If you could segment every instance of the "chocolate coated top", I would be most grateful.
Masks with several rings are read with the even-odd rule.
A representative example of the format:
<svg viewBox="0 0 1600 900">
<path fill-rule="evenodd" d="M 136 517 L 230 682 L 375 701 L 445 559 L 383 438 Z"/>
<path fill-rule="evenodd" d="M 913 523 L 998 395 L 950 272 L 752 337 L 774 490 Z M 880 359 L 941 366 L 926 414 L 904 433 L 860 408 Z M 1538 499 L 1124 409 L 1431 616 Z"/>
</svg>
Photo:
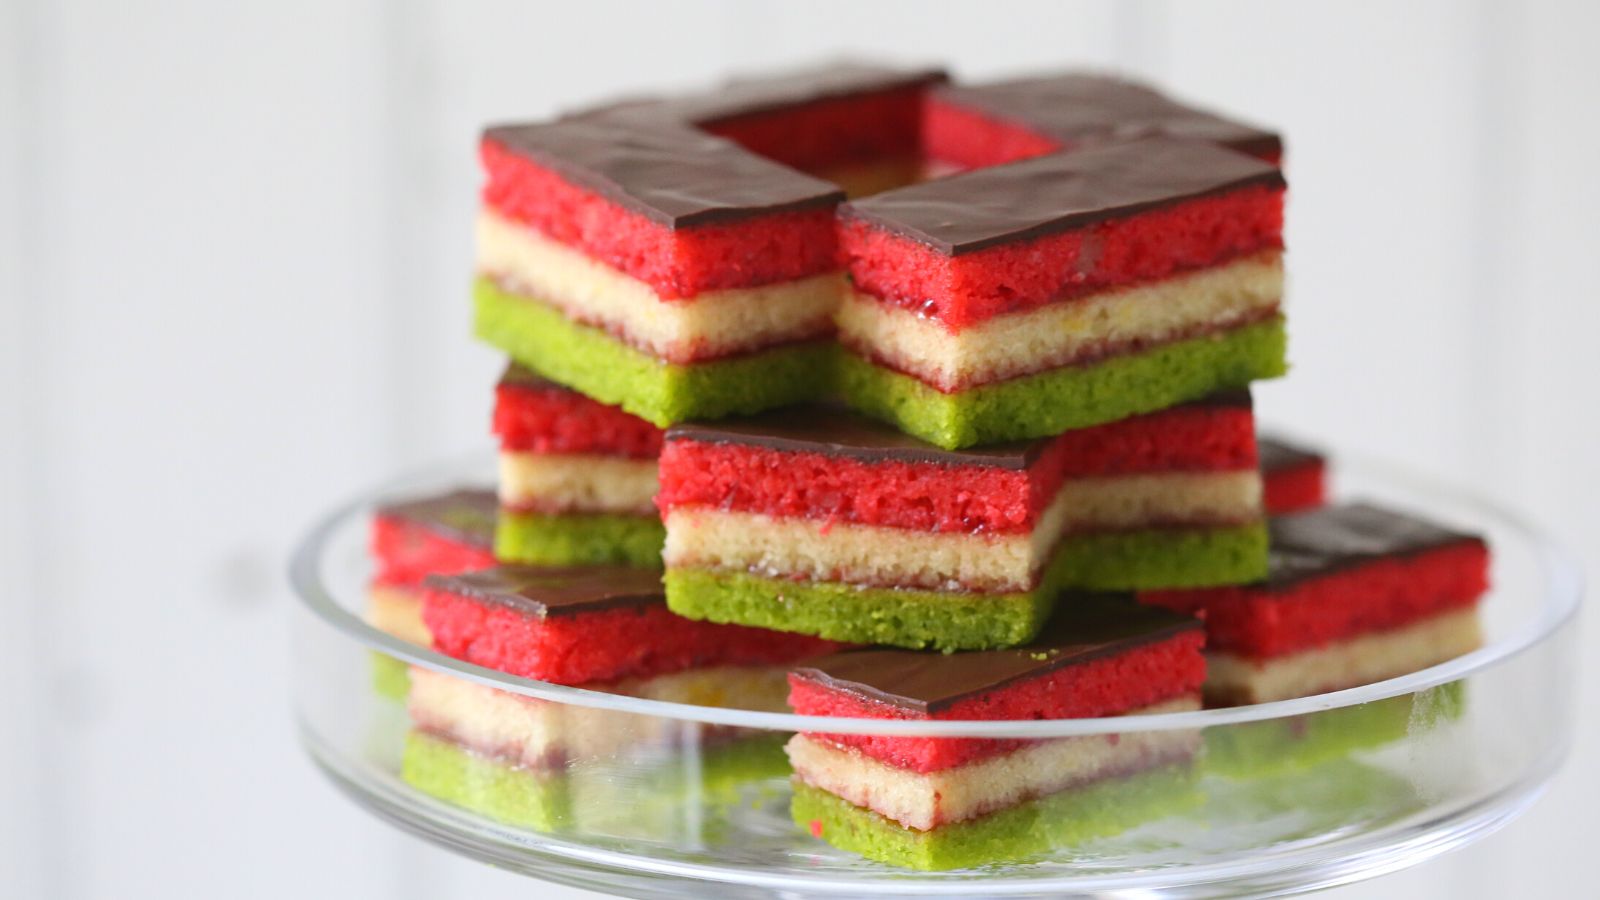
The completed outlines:
<svg viewBox="0 0 1600 900">
<path fill-rule="evenodd" d="M 889 191 L 843 205 L 842 213 L 953 256 L 1119 218 L 1197 198 L 1251 186 L 1284 187 L 1284 178 L 1277 167 L 1207 142 L 1163 138 L 1149 138 L 1131 142 L 1045 156 L 982 169 Z"/>
<path fill-rule="evenodd" d="M 486 130 L 485 138 L 660 224 L 675 229 L 781 212 L 832 206 L 845 199 L 839 187 L 754 154 L 730 140 L 711 135 L 697 127 L 824 100 L 943 80 L 938 70 L 902 70 L 870 65 L 843 63 L 764 77 L 734 80 L 716 90 L 670 99 L 636 99 L 612 104 L 545 124 L 496 126 Z"/>
<path fill-rule="evenodd" d="M 852 649 L 814 660 L 792 672 L 796 677 L 835 690 L 926 714 L 936 714 L 963 700 L 1071 666 L 1114 655 L 1202 627 L 1198 619 L 1139 604 L 1126 594 L 1076 594 L 1063 596 L 1052 619 L 1038 638 L 1023 647 L 1003 650 L 946 653 L 885 648 Z"/>
<path fill-rule="evenodd" d="M 430 576 L 425 583 L 427 587 L 488 603 L 499 605 L 541 619 L 576 615 L 609 609 L 663 605 L 665 601 L 660 572 L 654 570 L 615 566 L 554 568 L 509 565 L 481 571 L 451 576 Z"/>
<path fill-rule="evenodd" d="M 671 426 L 666 433 L 666 440 L 692 440 L 705 443 L 745 445 L 780 451 L 815 453 L 869 463 L 886 462 L 928 463 L 955 466 L 977 466 L 1014 470 L 1025 470 L 1055 438 L 1010 442 L 958 450 L 947 450 L 905 434 L 888 425 L 839 406 L 812 405 L 772 411 L 747 417 Z M 1250 406 L 1252 400 L 1247 389 L 1222 391 L 1185 405 L 1198 406 Z"/>
<path fill-rule="evenodd" d="M 1305 446 L 1266 436 L 1258 436 L 1258 453 L 1260 462 L 1259 466 L 1262 472 L 1269 474 L 1294 468 L 1311 463 L 1320 463 L 1324 461 L 1323 455 Z"/>
<path fill-rule="evenodd" d="M 458 489 L 442 495 L 384 504 L 375 509 L 378 517 L 400 521 L 438 533 L 460 543 L 487 550 L 492 548 L 498 505 L 497 494 L 490 489 Z"/>
<path fill-rule="evenodd" d="M 1484 542 L 1481 537 L 1452 529 L 1412 515 L 1366 503 L 1353 503 L 1324 507 L 1311 511 L 1273 518 L 1270 523 L 1269 588 L 1287 587 L 1303 580 L 1391 556 L 1407 556 L 1459 543 Z"/>
<path fill-rule="evenodd" d="M 975 86 L 948 86 L 938 89 L 937 97 L 954 105 L 973 109 L 996 119 L 1012 122 L 1073 147 L 1092 143 L 1115 142 L 1157 135 L 1204 140 L 1254 155 L 1271 156 L 1281 153 L 1281 141 L 1275 133 L 1178 103 L 1149 87 L 1109 76 L 1080 73 L 1026 78 Z"/>
</svg>

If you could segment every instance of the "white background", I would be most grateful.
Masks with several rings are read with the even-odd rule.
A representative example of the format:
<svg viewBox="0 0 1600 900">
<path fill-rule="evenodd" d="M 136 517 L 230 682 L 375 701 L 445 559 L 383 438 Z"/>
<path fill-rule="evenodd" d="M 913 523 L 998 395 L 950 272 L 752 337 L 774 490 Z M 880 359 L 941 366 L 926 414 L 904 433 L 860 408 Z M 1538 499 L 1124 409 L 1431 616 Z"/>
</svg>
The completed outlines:
<svg viewBox="0 0 1600 900">
<path fill-rule="evenodd" d="M 1534 511 L 1593 563 L 1600 561 L 1595 262 L 1600 235 L 1599 5 L 1579 2 L 1083 3 L 930 2 L 466 3 L 378 2 L 162 3 L 0 0 L 0 679 L 0 895 L 23 897 L 557 897 L 549 888 L 445 856 L 362 816 L 322 782 L 293 746 L 286 703 L 286 555 L 297 532 L 321 507 L 401 467 L 486 443 L 486 412 L 497 356 L 468 340 L 467 298 L 477 127 L 486 120 L 540 115 L 619 92 L 700 84 L 723 74 L 848 52 L 906 62 L 946 61 L 968 78 L 1069 64 L 1115 66 L 1158 79 L 1180 94 L 1283 128 L 1290 148 L 1293 376 L 1257 393 L 1268 419 L 1445 474 Z M 1525 820 L 1470 851 L 1344 893 L 1348 897 L 1568 896 L 1590 892 L 1600 736 L 1588 715 L 1576 755 L 1553 791 Z M 1586 702 L 1596 696 L 1600 667 L 1588 666 Z"/>
</svg>

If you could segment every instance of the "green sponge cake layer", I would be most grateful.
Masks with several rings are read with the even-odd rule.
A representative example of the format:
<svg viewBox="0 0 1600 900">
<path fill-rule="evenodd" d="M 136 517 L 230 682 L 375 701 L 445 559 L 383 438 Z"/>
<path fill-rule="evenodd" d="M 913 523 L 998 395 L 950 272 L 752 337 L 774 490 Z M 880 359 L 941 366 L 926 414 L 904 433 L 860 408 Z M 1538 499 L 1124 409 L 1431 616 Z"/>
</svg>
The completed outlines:
<svg viewBox="0 0 1600 900">
<path fill-rule="evenodd" d="M 541 375 L 662 427 L 683 421 L 752 413 L 826 395 L 835 353 L 830 342 L 821 341 L 790 344 L 768 350 L 685 365 L 669 363 L 632 348 L 601 329 L 574 323 L 551 306 L 506 292 L 488 278 L 480 277 L 475 284 L 475 335 Z"/>
<path fill-rule="evenodd" d="M 1255 523 L 1217 528 L 1169 529 L 1076 535 L 1063 539 L 1036 589 L 1015 593 L 946 592 L 770 578 L 743 572 L 675 567 L 666 571 L 666 600 L 671 611 L 687 618 L 810 634 L 837 641 L 953 651 L 1004 648 L 1024 643 L 1037 635 L 1061 589 L 1138 589 L 1160 586 L 1235 583 L 1260 579 L 1266 572 L 1266 526 Z"/>
<path fill-rule="evenodd" d="M 551 566 L 615 564 L 657 568 L 661 566 L 665 530 L 660 519 L 654 516 L 597 513 L 545 514 L 518 512 L 501 510 L 495 533 L 495 555 L 503 562 Z"/>
<path fill-rule="evenodd" d="M 746 573 L 703 569 L 668 569 L 665 580 L 668 608 L 687 618 L 815 635 L 835 641 L 945 650 L 1002 648 L 1027 642 L 1040 630 L 1052 607 L 1053 593 L 1041 591 L 1005 594 L 946 593 L 904 589 L 870 588 L 834 582 L 804 582 L 766 578 Z"/>
<path fill-rule="evenodd" d="M 404 702 L 410 687 L 409 663 L 378 651 L 370 651 L 370 675 L 372 687 L 375 693 L 386 699 Z"/>
<path fill-rule="evenodd" d="M 1206 766 L 1209 771 L 1231 777 L 1249 777 L 1268 773 L 1305 768 L 1344 758 L 1355 752 L 1379 747 L 1410 735 L 1433 729 L 1461 717 L 1465 707 L 1465 682 L 1455 682 L 1421 692 L 1305 715 L 1286 721 L 1272 720 L 1214 727 L 1206 730 Z"/>
<path fill-rule="evenodd" d="M 505 823 L 537 831 L 552 831 L 561 826 L 570 814 L 569 790 L 565 776 L 560 771 L 540 772 L 509 766 L 503 762 L 478 755 L 447 741 L 419 732 L 407 735 L 402 762 L 402 776 L 407 783 L 429 795 Z"/>
<path fill-rule="evenodd" d="M 790 814 L 797 825 L 834 846 L 889 865 L 925 871 L 960 869 L 997 862 L 1014 861 L 1099 838 L 1110 836 L 1155 819 L 1194 808 L 1202 801 L 1191 766 L 1182 765 L 1111 779 L 1068 790 L 966 822 L 944 825 L 925 832 L 910 828 L 796 780 Z"/>
<path fill-rule="evenodd" d="M 1143 590 L 1171 586 L 1213 586 L 1258 581 L 1267 575 L 1268 536 L 1266 523 L 1258 522 L 1241 525 L 1199 528 L 1169 528 L 1073 535 L 1061 541 L 1045 579 L 1059 587 L 1096 590 Z"/>
<path fill-rule="evenodd" d="M 1047 436 L 1157 410 L 1227 388 L 1243 387 L 1253 380 L 1276 377 L 1286 373 L 1286 336 L 1281 315 L 1225 332 L 1162 345 L 1139 353 L 1113 357 L 1097 363 L 1055 369 L 946 395 L 916 379 L 872 363 L 850 352 L 841 352 L 837 375 L 844 398 L 860 411 L 891 423 L 902 431 L 947 449 Z"/>
</svg>

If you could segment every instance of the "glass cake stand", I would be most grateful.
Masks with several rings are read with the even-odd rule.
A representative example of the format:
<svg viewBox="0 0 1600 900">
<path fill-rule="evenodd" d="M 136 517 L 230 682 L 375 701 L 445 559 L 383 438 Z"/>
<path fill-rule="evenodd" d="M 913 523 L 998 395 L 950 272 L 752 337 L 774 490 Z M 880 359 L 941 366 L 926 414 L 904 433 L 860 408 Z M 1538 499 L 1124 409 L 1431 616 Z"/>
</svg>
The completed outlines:
<svg viewBox="0 0 1600 900">
<path fill-rule="evenodd" d="M 1578 571 L 1546 537 L 1515 514 L 1413 474 L 1339 458 L 1339 495 L 1383 499 L 1489 535 L 1494 555 L 1493 590 L 1482 608 L 1486 645 L 1465 657 L 1401 678 L 1331 694 L 1241 708 L 1109 719 L 957 723 L 820 718 L 655 700 L 527 681 L 444 657 L 365 625 L 368 514 L 375 503 L 493 481 L 494 461 L 485 456 L 439 466 L 386 485 L 338 508 L 312 529 L 294 556 L 291 576 L 301 603 L 295 631 L 295 708 L 304 747 L 335 784 L 378 816 L 453 851 L 540 879 L 637 897 L 1051 896 L 1086 895 L 1198 897 L 1285 894 L 1324 888 L 1392 872 L 1479 839 L 1514 819 L 1535 801 L 1564 758 L 1572 735 Z M 1023 807 L 986 839 L 1023 859 L 940 873 L 896 868 L 832 848 L 790 819 L 791 784 L 780 743 L 796 730 L 865 734 L 1070 740 L 1089 746 L 1148 739 L 1199 748 L 1189 762 L 1105 780 Z M 564 764 L 511 767 L 409 731 L 404 664 L 441 674 L 468 692 L 514 703 L 530 732 L 498 736 L 512 745 L 532 734 L 560 749 Z"/>
</svg>

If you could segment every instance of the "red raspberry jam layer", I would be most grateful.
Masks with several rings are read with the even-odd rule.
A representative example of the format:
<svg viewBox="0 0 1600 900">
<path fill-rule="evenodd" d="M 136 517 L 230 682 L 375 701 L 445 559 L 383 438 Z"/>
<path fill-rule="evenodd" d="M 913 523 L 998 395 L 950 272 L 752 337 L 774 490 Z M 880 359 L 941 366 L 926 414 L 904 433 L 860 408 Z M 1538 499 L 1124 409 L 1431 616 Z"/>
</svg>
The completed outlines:
<svg viewBox="0 0 1600 900">
<path fill-rule="evenodd" d="M 1067 479 L 1173 471 L 1229 471 L 1253 468 L 1257 464 L 1253 417 L 1249 407 L 1196 404 L 1066 433 L 1053 439 L 1026 470 L 894 461 L 868 462 L 820 453 L 782 451 L 741 444 L 710 443 L 681 438 L 669 441 L 661 453 L 659 505 L 663 512 L 682 504 L 785 517 L 796 517 L 943 533 L 1027 533 Z"/>
<path fill-rule="evenodd" d="M 503 383 L 497 385 L 492 430 L 499 437 L 501 450 L 545 454 L 588 454 L 645 459 L 657 458 L 661 450 L 663 430 L 618 408 L 601 403 L 560 385 Z"/>
<path fill-rule="evenodd" d="M 506 673 L 561 684 L 578 684 L 666 674 L 703 666 L 785 664 L 837 648 L 837 644 L 813 637 L 738 626 L 691 621 L 670 613 L 664 604 L 615 609 L 541 618 L 493 603 L 487 603 L 431 588 L 423 592 L 423 618 L 434 637 L 434 648 L 447 655 Z"/>
<path fill-rule="evenodd" d="M 937 320 L 955 332 L 999 315 L 1029 310 L 1053 302 L 1116 286 L 1153 281 L 1187 271 L 1212 266 L 1259 251 L 1282 248 L 1283 192 L 1281 188 L 1251 187 L 1183 202 L 1081 228 L 952 256 L 858 219 L 846 219 L 840 223 L 840 250 L 857 289 L 889 303 Z"/>
<path fill-rule="evenodd" d="M 1140 600 L 1180 611 L 1203 609 L 1210 648 L 1256 659 L 1272 658 L 1321 647 L 1357 636 L 1399 628 L 1445 612 L 1474 606 L 1488 587 L 1488 549 L 1482 542 L 1470 541 L 1404 556 L 1391 557 L 1290 583 L 1278 589 L 1269 585 L 1141 593 Z"/>
<path fill-rule="evenodd" d="M 799 106 L 700 124 L 702 130 L 729 139 L 762 156 L 812 174 L 821 174 L 840 166 L 916 158 L 920 151 L 922 85 L 913 85 L 891 90 L 829 99 Z"/>
<path fill-rule="evenodd" d="M 665 300 L 689 299 L 703 292 L 784 282 L 837 269 L 834 211 L 829 208 L 785 212 L 673 230 L 578 186 L 489 139 L 482 141 L 480 151 L 487 178 L 481 197 L 485 205 L 505 216 L 529 226 L 651 286 Z"/>
<path fill-rule="evenodd" d="M 373 518 L 370 543 L 371 553 L 376 565 L 375 580 L 383 585 L 417 585 L 430 574 L 447 575 L 493 567 L 495 560 L 491 549 L 457 540 L 413 522 L 379 515 Z"/>
<path fill-rule="evenodd" d="M 1325 461 L 1315 459 L 1294 465 L 1263 472 L 1264 505 L 1269 515 L 1276 516 L 1321 507 L 1326 501 Z"/>
<path fill-rule="evenodd" d="M 846 717 L 957 720 L 1022 720 L 1111 716 L 1197 693 L 1204 679 L 1203 635 L 1195 629 L 1121 653 L 1069 666 L 958 702 L 932 716 L 829 688 L 791 674 L 789 704 L 799 714 Z M 1013 750 L 1028 742 L 1022 740 L 966 738 L 914 738 L 889 736 L 824 734 L 815 736 L 851 748 L 890 765 L 919 772 L 940 771 Z"/>
</svg>

